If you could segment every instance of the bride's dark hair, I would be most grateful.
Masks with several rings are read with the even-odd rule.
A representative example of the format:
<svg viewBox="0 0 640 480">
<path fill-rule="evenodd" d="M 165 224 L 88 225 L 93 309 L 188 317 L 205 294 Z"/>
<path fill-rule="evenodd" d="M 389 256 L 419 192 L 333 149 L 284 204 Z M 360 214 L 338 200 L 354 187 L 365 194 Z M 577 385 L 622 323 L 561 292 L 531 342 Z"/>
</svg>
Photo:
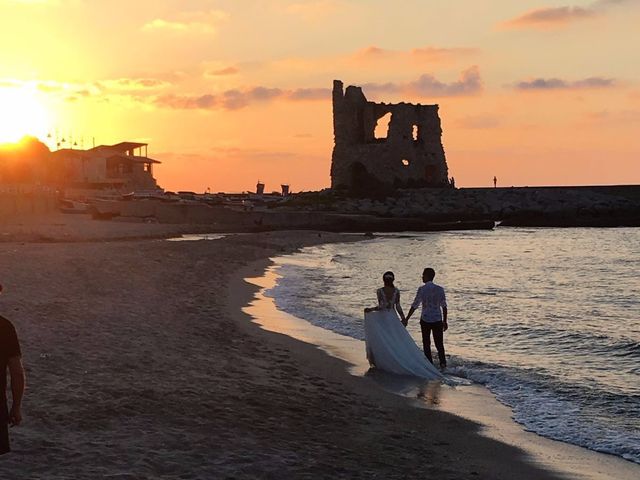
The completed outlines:
<svg viewBox="0 0 640 480">
<path fill-rule="evenodd" d="M 383 274 L 382 278 L 385 285 L 392 286 L 395 278 L 394 274 L 392 271 L 388 271 Z"/>
</svg>

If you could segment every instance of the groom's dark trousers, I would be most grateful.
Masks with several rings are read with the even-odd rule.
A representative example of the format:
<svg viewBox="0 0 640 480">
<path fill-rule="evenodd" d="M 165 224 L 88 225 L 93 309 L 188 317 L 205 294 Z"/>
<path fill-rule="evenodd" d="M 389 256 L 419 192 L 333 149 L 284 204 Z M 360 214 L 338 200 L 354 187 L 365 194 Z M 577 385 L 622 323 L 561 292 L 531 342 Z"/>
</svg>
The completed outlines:
<svg viewBox="0 0 640 480">
<path fill-rule="evenodd" d="M 420 321 L 424 352 L 429 362 L 433 363 L 431 351 L 430 338 L 432 332 L 440 363 L 442 367 L 446 366 L 446 361 L 444 344 L 443 339 L 443 321 L 429 323 Z"/>
</svg>

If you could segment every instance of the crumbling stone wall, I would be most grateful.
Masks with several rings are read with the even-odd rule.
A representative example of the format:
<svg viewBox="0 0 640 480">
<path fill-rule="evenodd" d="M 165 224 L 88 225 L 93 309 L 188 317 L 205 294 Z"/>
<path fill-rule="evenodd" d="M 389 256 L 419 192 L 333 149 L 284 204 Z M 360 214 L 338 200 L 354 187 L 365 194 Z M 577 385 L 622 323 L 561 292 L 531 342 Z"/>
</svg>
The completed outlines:
<svg viewBox="0 0 640 480">
<path fill-rule="evenodd" d="M 445 186 L 449 184 L 446 160 L 441 140 L 442 131 L 437 105 L 391 104 L 369 102 L 360 87 L 349 86 L 343 92 L 343 82 L 334 79 L 333 94 L 334 145 L 331 170 L 332 188 L 364 193 L 374 190 L 407 187 Z M 378 121 L 390 112 L 391 116 L 386 138 L 375 138 L 375 131 Z"/>
</svg>

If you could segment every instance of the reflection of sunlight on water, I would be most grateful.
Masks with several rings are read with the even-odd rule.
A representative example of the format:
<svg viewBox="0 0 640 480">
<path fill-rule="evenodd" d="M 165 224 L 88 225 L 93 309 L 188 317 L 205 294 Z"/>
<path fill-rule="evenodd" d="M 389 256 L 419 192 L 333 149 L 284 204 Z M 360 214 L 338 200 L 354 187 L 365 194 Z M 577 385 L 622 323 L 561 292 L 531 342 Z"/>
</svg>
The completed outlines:
<svg viewBox="0 0 640 480">
<path fill-rule="evenodd" d="M 442 399 L 443 389 L 450 389 L 450 387 L 437 380 L 433 381 L 428 381 L 415 377 L 401 376 L 392 374 L 371 368 L 364 374 L 386 390 L 398 395 L 419 400 L 421 404 L 431 407 L 438 407 L 441 403 Z"/>
<path fill-rule="evenodd" d="M 440 404 L 441 393 L 442 389 L 442 384 L 439 382 L 429 382 L 420 386 L 417 393 L 416 392 L 416 397 L 424 401 L 426 404 L 436 406 Z"/>
</svg>

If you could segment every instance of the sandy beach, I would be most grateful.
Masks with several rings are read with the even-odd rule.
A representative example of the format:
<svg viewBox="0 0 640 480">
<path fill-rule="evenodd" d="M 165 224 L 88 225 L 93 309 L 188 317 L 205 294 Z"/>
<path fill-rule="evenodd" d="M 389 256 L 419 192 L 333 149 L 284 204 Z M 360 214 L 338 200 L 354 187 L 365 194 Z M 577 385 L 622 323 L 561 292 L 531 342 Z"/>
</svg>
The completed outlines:
<svg viewBox="0 0 640 480">
<path fill-rule="evenodd" d="M 0 478 L 17 479 L 113 478 L 117 479 L 328 478 L 552 479 L 565 477 L 547 470 L 524 451 L 480 434 L 480 425 L 442 410 L 416 408 L 411 400 L 387 392 L 369 378 L 348 374 L 348 364 L 307 343 L 259 328 L 242 309 L 259 289 L 242 282 L 244 275 L 261 276 L 270 256 L 292 251 L 306 244 L 346 240 L 341 235 L 313 232 L 285 232 L 230 236 L 214 241 L 171 242 L 139 237 L 176 234 L 159 226 L 131 225 L 125 234 L 88 233 L 92 226 L 85 225 L 44 243 L 9 237 L 0 247 L 0 264 L 5 291 L 0 299 L 0 313 L 14 322 L 21 339 L 28 382 L 23 425 L 12 430 L 13 453 L 0 459 Z M 137 240 L 108 241 L 129 236 Z M 34 229 L 30 235 L 47 234 Z"/>
</svg>

